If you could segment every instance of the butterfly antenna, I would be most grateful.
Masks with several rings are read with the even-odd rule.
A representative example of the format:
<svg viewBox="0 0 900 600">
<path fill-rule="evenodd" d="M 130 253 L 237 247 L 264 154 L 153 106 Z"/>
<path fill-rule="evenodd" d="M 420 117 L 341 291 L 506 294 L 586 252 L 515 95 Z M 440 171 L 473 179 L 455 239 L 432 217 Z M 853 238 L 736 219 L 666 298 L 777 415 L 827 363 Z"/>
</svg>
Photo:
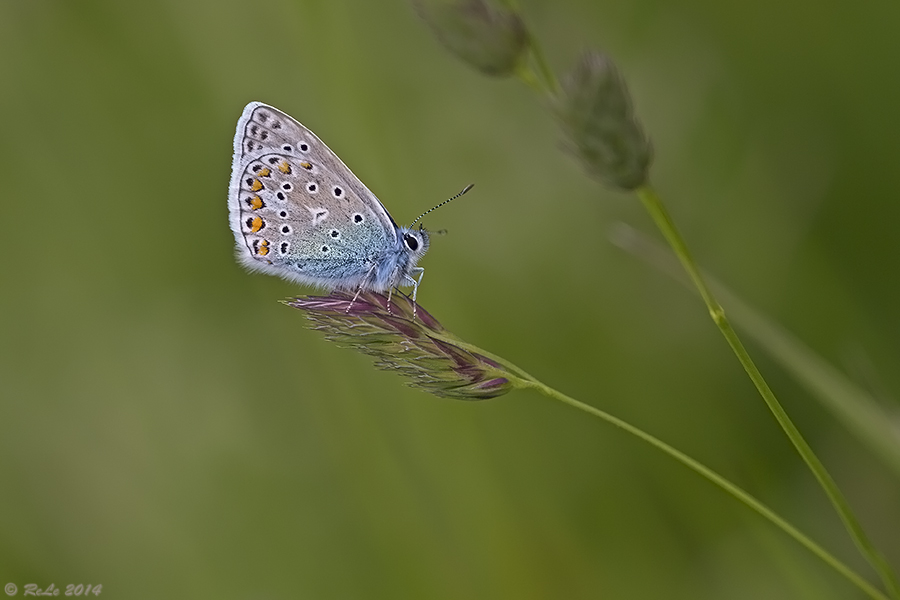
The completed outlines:
<svg viewBox="0 0 900 600">
<path fill-rule="evenodd" d="M 475 184 L 469 184 L 460 192 L 454 196 L 444 201 L 425 212 L 414 220 L 409 226 L 411 228 L 417 222 L 425 216 L 435 210 L 460 197 L 469 191 Z"/>
</svg>

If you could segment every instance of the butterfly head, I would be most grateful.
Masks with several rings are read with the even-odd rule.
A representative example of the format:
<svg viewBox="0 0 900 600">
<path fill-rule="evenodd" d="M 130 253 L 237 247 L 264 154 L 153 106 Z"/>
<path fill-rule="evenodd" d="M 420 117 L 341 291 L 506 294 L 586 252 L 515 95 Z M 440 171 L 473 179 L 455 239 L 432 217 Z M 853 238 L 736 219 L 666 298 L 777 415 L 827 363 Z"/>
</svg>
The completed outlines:
<svg viewBox="0 0 900 600">
<path fill-rule="evenodd" d="M 425 254 L 429 246 L 429 238 L 428 233 L 421 225 L 417 230 L 410 227 L 403 227 L 399 228 L 399 233 L 404 251 L 411 255 L 411 263 L 413 264 Z"/>
</svg>

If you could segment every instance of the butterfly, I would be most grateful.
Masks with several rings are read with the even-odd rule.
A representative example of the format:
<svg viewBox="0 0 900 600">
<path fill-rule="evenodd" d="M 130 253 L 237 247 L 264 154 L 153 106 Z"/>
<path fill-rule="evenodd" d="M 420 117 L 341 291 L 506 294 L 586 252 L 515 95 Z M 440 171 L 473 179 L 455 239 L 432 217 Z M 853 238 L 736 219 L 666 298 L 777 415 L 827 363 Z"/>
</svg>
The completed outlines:
<svg viewBox="0 0 900 600">
<path fill-rule="evenodd" d="M 390 292 L 400 286 L 413 286 L 413 303 L 425 269 L 415 266 L 429 248 L 429 237 L 425 228 L 412 229 L 420 217 L 407 227 L 399 227 L 380 201 L 318 137 L 290 116 L 270 106 L 252 101 L 245 108 L 237 124 L 228 200 L 230 226 L 234 234 L 238 261 L 251 270 L 279 276 L 291 281 L 329 290 Z"/>
</svg>

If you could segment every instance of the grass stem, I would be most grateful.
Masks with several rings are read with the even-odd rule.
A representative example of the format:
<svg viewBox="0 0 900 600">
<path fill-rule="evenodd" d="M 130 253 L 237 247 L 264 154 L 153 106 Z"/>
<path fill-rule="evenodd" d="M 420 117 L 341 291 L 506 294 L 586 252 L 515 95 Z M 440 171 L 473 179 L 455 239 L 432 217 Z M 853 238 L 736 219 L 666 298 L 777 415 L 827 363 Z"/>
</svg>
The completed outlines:
<svg viewBox="0 0 900 600">
<path fill-rule="evenodd" d="M 760 372 L 731 325 L 723 309 L 704 280 L 684 241 L 658 195 L 648 184 L 635 190 L 638 196 L 678 258 L 705 303 L 710 315 L 779 424 L 825 492 L 857 547 L 879 575 L 891 598 L 900 600 L 900 586 L 890 566 L 869 540 L 843 494 L 824 466 L 791 420 Z"/>
</svg>

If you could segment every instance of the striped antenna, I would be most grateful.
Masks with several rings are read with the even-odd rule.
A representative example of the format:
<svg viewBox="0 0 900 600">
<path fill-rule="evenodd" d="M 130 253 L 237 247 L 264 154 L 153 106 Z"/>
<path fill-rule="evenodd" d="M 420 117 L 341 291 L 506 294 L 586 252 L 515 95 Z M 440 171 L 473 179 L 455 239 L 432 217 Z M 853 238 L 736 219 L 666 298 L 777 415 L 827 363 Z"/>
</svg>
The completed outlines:
<svg viewBox="0 0 900 600">
<path fill-rule="evenodd" d="M 475 184 L 469 184 L 460 192 L 454 196 L 444 201 L 430 209 L 421 215 L 412 222 L 409 226 L 411 229 L 413 225 L 425 216 L 433 211 L 458 198 L 468 192 Z"/>
</svg>

